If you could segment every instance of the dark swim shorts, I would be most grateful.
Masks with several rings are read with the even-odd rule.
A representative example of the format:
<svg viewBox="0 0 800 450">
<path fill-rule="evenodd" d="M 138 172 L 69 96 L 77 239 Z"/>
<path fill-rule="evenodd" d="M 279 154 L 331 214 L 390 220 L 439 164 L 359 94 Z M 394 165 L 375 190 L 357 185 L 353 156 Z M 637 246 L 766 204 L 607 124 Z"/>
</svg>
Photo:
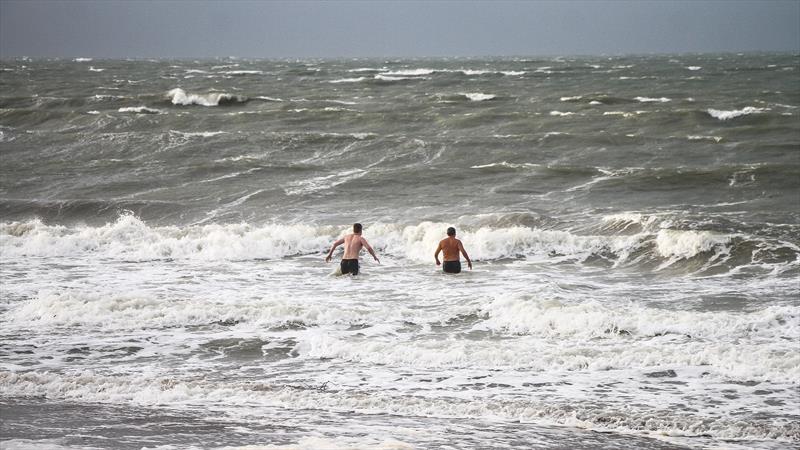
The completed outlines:
<svg viewBox="0 0 800 450">
<path fill-rule="evenodd" d="M 342 275 L 350 273 L 356 276 L 359 272 L 359 259 L 342 259 L 340 265 Z"/>
<path fill-rule="evenodd" d="M 456 274 L 461 272 L 461 265 L 460 261 L 444 261 L 443 266 L 443 271 L 447 273 L 452 273 Z"/>
</svg>

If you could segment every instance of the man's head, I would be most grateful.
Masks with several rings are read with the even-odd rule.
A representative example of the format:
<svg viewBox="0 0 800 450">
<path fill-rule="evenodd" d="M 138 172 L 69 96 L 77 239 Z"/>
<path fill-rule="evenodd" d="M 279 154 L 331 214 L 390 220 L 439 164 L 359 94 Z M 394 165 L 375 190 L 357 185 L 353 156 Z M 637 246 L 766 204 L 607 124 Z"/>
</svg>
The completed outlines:
<svg viewBox="0 0 800 450">
<path fill-rule="evenodd" d="M 449 227 L 447 230 L 447 235 L 452 237 L 456 235 L 456 231 L 454 227 Z"/>
<path fill-rule="evenodd" d="M 355 223 L 353 226 L 353 232 L 356 234 L 361 234 L 362 232 L 362 225 L 359 223 Z"/>
</svg>

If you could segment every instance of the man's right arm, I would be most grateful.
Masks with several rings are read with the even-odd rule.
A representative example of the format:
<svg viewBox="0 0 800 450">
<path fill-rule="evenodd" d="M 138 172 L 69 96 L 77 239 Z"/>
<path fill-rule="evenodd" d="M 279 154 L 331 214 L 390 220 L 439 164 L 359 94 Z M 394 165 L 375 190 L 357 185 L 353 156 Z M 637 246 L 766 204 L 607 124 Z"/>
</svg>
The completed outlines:
<svg viewBox="0 0 800 450">
<path fill-rule="evenodd" d="M 340 238 L 340 239 L 334 242 L 332 246 L 325 259 L 326 262 L 329 262 L 336 247 L 344 243 L 344 238 Z"/>
<path fill-rule="evenodd" d="M 439 254 L 443 249 L 442 242 L 440 241 L 438 246 L 435 252 L 434 256 L 436 263 L 437 267 L 439 265 L 441 265 L 441 263 L 438 256 Z"/>
</svg>

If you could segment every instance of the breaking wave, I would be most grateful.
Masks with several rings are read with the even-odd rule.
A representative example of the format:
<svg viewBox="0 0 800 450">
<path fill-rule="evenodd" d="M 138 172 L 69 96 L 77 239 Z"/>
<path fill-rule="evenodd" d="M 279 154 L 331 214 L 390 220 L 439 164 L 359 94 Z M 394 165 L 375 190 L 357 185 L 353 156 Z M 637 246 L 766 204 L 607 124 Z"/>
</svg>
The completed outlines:
<svg viewBox="0 0 800 450">
<path fill-rule="evenodd" d="M 602 234 L 581 234 L 565 230 L 539 228 L 521 225 L 461 227 L 460 237 L 470 243 L 470 255 L 477 260 L 497 260 L 513 258 L 565 260 L 580 263 L 603 261 L 616 266 L 639 265 L 657 270 L 685 265 L 692 270 L 733 269 L 742 265 L 759 264 L 783 271 L 797 266 L 800 259 L 800 249 L 790 243 L 745 235 L 706 231 L 672 229 L 652 218 L 645 219 L 625 216 L 612 216 L 598 229 Z M 0 246 L 5 256 L 60 256 L 95 255 L 99 257 L 141 261 L 161 259 L 235 260 L 270 259 L 301 255 L 322 254 L 337 236 L 347 230 L 329 226 L 267 224 L 259 226 L 244 223 L 175 227 L 153 227 L 132 215 L 124 214 L 114 222 L 100 227 L 47 225 L 38 220 L 0 224 Z M 430 258 L 430 249 L 435 248 L 447 224 L 424 222 L 417 225 L 375 224 L 370 227 L 369 239 L 382 253 L 413 262 L 427 262 Z"/>
<path fill-rule="evenodd" d="M 749 106 L 739 110 L 726 110 L 708 109 L 707 111 L 710 116 L 719 120 L 724 121 L 730 120 L 736 118 L 753 114 L 759 114 L 769 110 L 768 108 L 763 108 L 751 107 Z"/>
<path fill-rule="evenodd" d="M 202 94 L 198 94 L 188 93 L 179 87 L 168 91 L 167 96 L 173 105 L 185 105 L 218 106 L 232 104 L 245 103 L 249 100 L 247 97 L 217 92 Z"/>
</svg>

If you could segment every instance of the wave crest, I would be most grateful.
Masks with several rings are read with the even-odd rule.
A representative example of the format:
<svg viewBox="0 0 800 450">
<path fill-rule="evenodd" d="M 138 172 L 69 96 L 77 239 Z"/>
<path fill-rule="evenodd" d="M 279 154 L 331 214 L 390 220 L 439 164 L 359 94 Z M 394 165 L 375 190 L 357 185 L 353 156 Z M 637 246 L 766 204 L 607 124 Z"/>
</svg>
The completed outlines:
<svg viewBox="0 0 800 450">
<path fill-rule="evenodd" d="M 184 105 L 219 106 L 229 104 L 246 103 L 249 98 L 241 96 L 218 92 L 202 94 L 189 94 L 181 88 L 176 88 L 169 91 L 167 96 L 173 105 Z"/>
<path fill-rule="evenodd" d="M 765 112 L 769 110 L 768 108 L 759 108 L 749 106 L 739 110 L 726 110 L 708 109 L 707 111 L 710 116 L 719 120 L 724 121 L 730 120 L 738 117 L 745 116 L 753 114 L 759 114 Z"/>
<path fill-rule="evenodd" d="M 525 259 L 548 263 L 552 261 L 620 266 L 640 266 L 658 271 L 668 268 L 693 272 L 709 270 L 733 270 L 744 265 L 756 264 L 781 271 L 797 267 L 800 261 L 800 249 L 791 243 L 747 235 L 667 228 L 670 224 L 651 217 L 632 215 L 608 216 L 601 224 L 581 232 L 541 228 L 535 223 L 507 221 L 459 228 L 459 237 L 464 241 L 470 255 L 475 260 Z M 161 227 L 149 226 L 133 215 L 124 214 L 115 221 L 98 227 L 47 225 L 38 220 L 0 224 L 0 247 L 5 257 L 47 256 L 66 257 L 93 254 L 107 258 L 144 261 L 161 259 L 234 260 L 270 259 L 323 253 L 334 239 L 346 230 L 335 227 L 294 224 L 270 224 L 258 226 L 245 223 Z M 417 225 L 373 224 L 369 229 L 368 238 L 376 248 L 388 256 L 415 263 L 427 263 L 449 224 L 423 222 Z M 314 186 L 296 186 L 295 189 L 310 189 Z"/>
</svg>

